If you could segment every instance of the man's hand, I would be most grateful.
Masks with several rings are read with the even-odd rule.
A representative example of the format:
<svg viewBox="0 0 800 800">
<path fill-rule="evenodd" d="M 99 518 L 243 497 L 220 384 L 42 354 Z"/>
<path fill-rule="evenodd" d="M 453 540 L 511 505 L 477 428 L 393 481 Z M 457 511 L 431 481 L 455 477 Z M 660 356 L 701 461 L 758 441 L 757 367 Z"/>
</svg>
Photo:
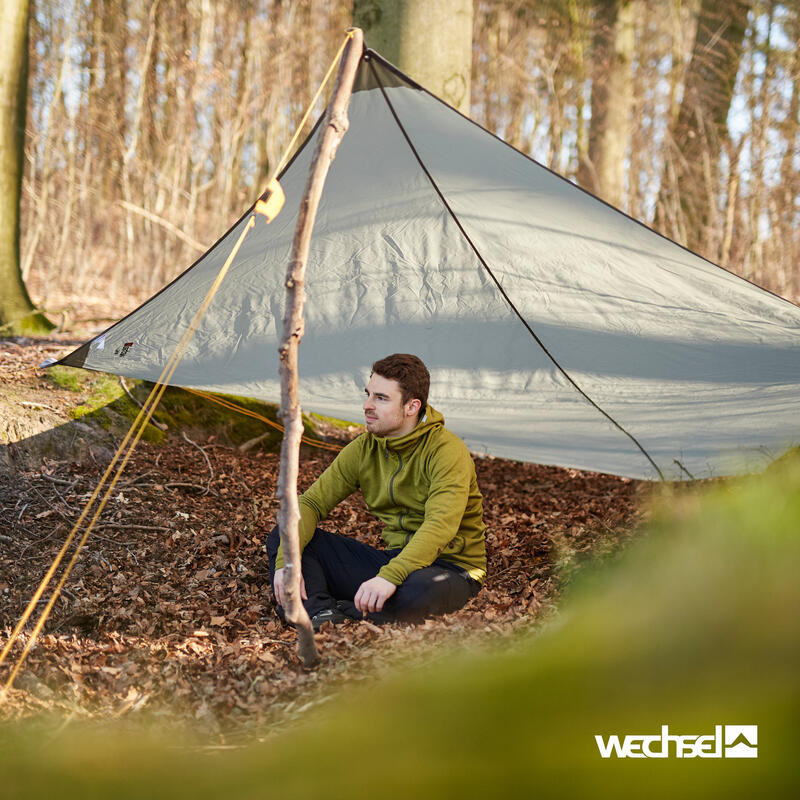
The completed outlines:
<svg viewBox="0 0 800 800">
<path fill-rule="evenodd" d="M 280 568 L 275 571 L 273 579 L 273 588 L 278 604 L 285 609 L 286 603 L 286 593 L 284 568 Z M 304 579 L 301 572 L 300 577 L 300 588 L 301 598 L 304 600 L 308 599 L 305 586 Z"/>
<path fill-rule="evenodd" d="M 380 612 L 386 600 L 395 593 L 397 586 L 389 581 L 379 576 L 376 576 L 371 579 L 362 583 L 359 588 L 354 598 L 354 603 L 357 609 L 365 615 L 368 612 Z"/>
</svg>

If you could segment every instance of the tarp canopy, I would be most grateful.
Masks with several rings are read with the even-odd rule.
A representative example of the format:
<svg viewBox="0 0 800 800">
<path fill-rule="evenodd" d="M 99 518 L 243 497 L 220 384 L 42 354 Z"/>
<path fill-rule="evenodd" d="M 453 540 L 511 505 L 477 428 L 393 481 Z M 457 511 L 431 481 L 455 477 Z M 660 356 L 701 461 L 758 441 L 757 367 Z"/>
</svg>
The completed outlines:
<svg viewBox="0 0 800 800">
<path fill-rule="evenodd" d="M 800 309 L 672 242 L 525 156 L 420 87 L 369 49 L 360 63 L 349 111 L 350 125 L 330 170 L 315 225 L 306 277 L 305 334 L 300 347 L 300 387 L 303 410 L 358 421 L 371 362 L 394 351 L 418 354 L 432 374 L 430 401 L 474 452 L 648 479 L 732 474 L 760 468 L 800 440 Z M 298 211 L 318 130 L 314 131 L 279 179 L 288 200 L 271 225 L 259 216 L 173 377 L 176 385 L 279 401 L 278 351 L 285 296 L 284 281 Z M 131 314 L 63 359 L 60 363 L 156 381 L 248 219 L 249 212 L 188 270 Z"/>
</svg>

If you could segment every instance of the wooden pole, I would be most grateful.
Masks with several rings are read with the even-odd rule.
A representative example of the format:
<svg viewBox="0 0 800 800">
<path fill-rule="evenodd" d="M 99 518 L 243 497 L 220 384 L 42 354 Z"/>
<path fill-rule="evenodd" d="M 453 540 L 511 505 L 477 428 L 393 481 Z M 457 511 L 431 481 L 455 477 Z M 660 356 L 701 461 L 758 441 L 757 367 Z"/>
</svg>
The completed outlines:
<svg viewBox="0 0 800 800">
<path fill-rule="evenodd" d="M 319 660 L 310 619 L 301 601 L 300 592 L 301 559 L 298 530 L 300 515 L 297 493 L 297 480 L 299 465 L 299 448 L 303 430 L 298 394 L 298 346 L 304 330 L 303 314 L 305 273 L 312 231 L 319 202 L 326 177 L 337 148 L 348 127 L 347 110 L 355 75 L 363 50 L 363 32 L 354 27 L 343 54 L 331 100 L 318 139 L 299 212 L 285 284 L 287 292 L 280 350 L 281 405 L 280 415 L 285 429 L 281 449 L 281 461 L 276 495 L 280 501 L 278 520 L 284 563 L 284 584 L 286 588 L 285 617 L 298 630 L 298 655 L 307 668 L 316 665 Z"/>
</svg>

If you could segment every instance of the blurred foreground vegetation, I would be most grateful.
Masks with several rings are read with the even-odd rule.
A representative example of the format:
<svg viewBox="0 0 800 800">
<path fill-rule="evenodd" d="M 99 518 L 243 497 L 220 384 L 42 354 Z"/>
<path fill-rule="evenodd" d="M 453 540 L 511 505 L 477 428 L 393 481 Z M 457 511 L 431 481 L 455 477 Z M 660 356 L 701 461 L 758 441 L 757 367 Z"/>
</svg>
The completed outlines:
<svg viewBox="0 0 800 800">
<path fill-rule="evenodd" d="M 703 492 L 668 492 L 661 497 L 648 534 L 619 561 L 578 575 L 557 619 L 542 634 L 517 637 L 492 652 L 440 654 L 435 664 L 364 688 L 352 688 L 310 715 L 301 726 L 238 750 L 214 750 L 200 747 L 189 732 L 140 730 L 129 722 L 80 727 L 67 721 L 58 726 L 40 722 L 0 728 L 0 794 L 3 798 L 282 797 L 288 798 L 421 797 L 787 797 L 797 793 L 796 751 L 800 740 L 800 643 L 798 563 L 800 552 L 800 460 L 796 453 L 758 478 L 720 484 Z M 594 735 L 657 734 L 665 723 L 673 734 L 711 735 L 718 724 L 759 725 L 758 759 L 600 759 Z"/>
</svg>

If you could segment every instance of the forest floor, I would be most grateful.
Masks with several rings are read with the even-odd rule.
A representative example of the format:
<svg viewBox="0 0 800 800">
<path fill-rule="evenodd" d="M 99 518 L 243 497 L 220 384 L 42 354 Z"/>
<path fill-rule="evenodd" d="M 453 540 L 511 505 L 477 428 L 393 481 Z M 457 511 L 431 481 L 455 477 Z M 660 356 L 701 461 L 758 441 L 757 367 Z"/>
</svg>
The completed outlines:
<svg viewBox="0 0 800 800">
<path fill-rule="evenodd" d="M 127 718 L 185 724 L 210 741 L 226 743 L 273 734 L 355 682 L 372 680 L 410 664 L 420 665 L 440 659 L 444 653 L 512 641 L 514 631 L 536 628 L 557 615 L 559 597 L 577 570 L 588 562 L 613 556 L 637 535 L 649 485 L 618 477 L 482 457 L 475 458 L 487 526 L 488 576 L 482 591 L 460 611 L 416 626 L 354 622 L 325 627 L 317 636 L 322 662 L 315 671 L 304 670 L 295 653 L 295 634 L 277 619 L 268 582 L 264 539 L 275 523 L 278 455 L 256 450 L 241 452 L 211 431 L 190 440 L 171 429 L 162 443 L 140 443 L 70 575 L 46 625 L 0 709 L 0 721 L 54 715 L 57 720 Z M 110 452 L 89 446 L 78 461 L 68 453 L 0 473 L 0 639 L 5 643 L 100 478 Z M 76 394 L 53 384 L 37 367 L 44 358 L 64 355 L 76 343 L 56 335 L 48 340 L 0 340 L 1 399 L 4 414 L 38 415 L 46 426 L 68 421 Z M 368 513 L 359 495 L 339 505 L 327 526 L 373 544 L 380 543 L 380 524 Z M 308 451 L 301 464 L 300 489 L 307 487 L 332 459 L 333 453 Z M 0 670 L 0 681 L 4 684 L 32 626 L 32 621 Z"/>
</svg>

